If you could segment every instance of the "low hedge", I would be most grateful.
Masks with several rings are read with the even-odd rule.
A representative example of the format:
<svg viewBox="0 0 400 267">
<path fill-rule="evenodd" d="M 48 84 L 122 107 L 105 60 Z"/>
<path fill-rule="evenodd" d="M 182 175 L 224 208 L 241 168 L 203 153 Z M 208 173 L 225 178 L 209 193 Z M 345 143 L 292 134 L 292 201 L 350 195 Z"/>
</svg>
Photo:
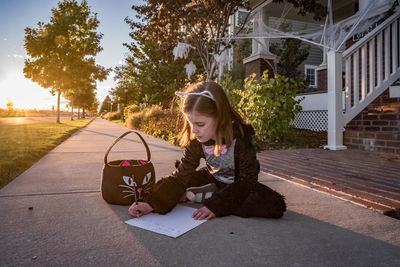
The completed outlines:
<svg viewBox="0 0 400 267">
<path fill-rule="evenodd" d="M 118 120 L 122 119 L 122 112 L 118 112 L 119 111 L 115 112 L 109 112 L 101 115 L 100 117 L 104 119 L 111 120 Z"/>
<path fill-rule="evenodd" d="M 166 140 L 175 145 L 179 144 L 178 137 L 180 131 L 183 126 L 183 119 L 180 111 L 178 108 L 170 109 L 162 109 L 161 106 L 155 105 L 143 109 L 137 112 L 131 113 L 127 112 L 126 115 L 127 115 L 126 119 L 127 127 L 131 129 L 137 129 L 153 136 Z"/>
</svg>

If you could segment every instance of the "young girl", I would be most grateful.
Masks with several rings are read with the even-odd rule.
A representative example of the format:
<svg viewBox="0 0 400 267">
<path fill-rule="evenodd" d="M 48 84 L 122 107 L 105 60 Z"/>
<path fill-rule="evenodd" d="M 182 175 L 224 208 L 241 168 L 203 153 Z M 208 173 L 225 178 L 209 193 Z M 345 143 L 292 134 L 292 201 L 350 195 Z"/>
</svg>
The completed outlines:
<svg viewBox="0 0 400 267">
<path fill-rule="evenodd" d="M 177 95 L 185 97 L 182 111 L 185 117 L 184 127 L 180 135 L 181 145 L 185 148 L 183 156 L 176 170 L 169 176 L 162 179 L 155 185 L 151 194 L 145 197 L 144 201 L 133 205 L 129 208 L 129 212 L 132 216 L 137 217 L 153 212 L 164 214 L 173 209 L 185 193 L 193 200 L 196 192 L 204 192 L 208 189 L 216 191 L 208 198 L 204 197 L 212 194 L 202 194 L 201 200 L 204 206 L 193 213 L 194 220 L 209 219 L 232 214 L 243 217 L 254 216 L 272 218 L 281 218 L 286 208 L 283 196 L 263 184 L 258 183 L 259 163 L 256 157 L 256 153 L 251 143 L 251 136 L 255 134 L 253 128 L 245 123 L 240 116 L 231 106 L 222 88 L 216 82 L 209 81 L 195 84 L 185 92 L 176 92 Z M 197 170 L 201 158 L 205 159 L 207 167 Z M 192 193 L 186 192 L 187 188 Z"/>
</svg>

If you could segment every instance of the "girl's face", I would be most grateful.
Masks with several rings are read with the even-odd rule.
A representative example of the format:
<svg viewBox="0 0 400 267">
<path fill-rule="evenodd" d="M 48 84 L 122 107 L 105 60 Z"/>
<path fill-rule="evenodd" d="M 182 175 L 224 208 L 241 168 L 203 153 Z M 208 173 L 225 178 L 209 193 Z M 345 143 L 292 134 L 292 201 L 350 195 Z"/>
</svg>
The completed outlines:
<svg viewBox="0 0 400 267">
<path fill-rule="evenodd" d="M 206 116 L 194 111 L 194 112 L 189 113 L 185 114 L 186 117 L 191 127 L 193 133 L 198 141 L 203 143 L 211 139 L 215 140 L 216 136 L 216 125 L 217 127 L 216 119 L 212 117 Z"/>
</svg>

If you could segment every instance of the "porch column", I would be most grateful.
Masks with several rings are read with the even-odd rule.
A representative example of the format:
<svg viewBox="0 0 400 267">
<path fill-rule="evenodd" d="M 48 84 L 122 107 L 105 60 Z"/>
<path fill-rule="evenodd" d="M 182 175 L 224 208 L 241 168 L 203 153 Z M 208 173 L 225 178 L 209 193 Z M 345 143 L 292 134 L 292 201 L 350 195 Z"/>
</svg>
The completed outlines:
<svg viewBox="0 0 400 267">
<path fill-rule="evenodd" d="M 259 11 L 255 14 L 256 18 L 253 23 L 253 33 L 255 34 L 259 34 L 259 22 L 257 20 L 262 18 L 261 15 L 262 14 L 261 11 Z M 259 53 L 259 44 L 253 37 L 252 42 L 252 51 L 251 55 L 255 55 Z"/>
<path fill-rule="evenodd" d="M 268 75 L 270 78 L 274 77 L 275 72 L 278 59 L 276 55 L 272 54 L 269 50 L 269 40 L 265 38 L 252 38 L 252 55 L 242 60 L 245 65 L 245 75 L 247 78 L 250 74 L 255 73 L 257 77 L 261 77 L 261 76 L 265 70 L 268 70 Z M 264 7 L 260 7 L 254 15 L 255 19 L 253 23 L 253 32 L 255 36 L 263 34 L 262 23 L 268 25 L 268 17 L 265 13 Z"/>
<path fill-rule="evenodd" d="M 328 99 L 327 103 L 328 107 L 328 144 L 323 148 L 333 150 L 343 150 L 347 148 L 347 147 L 343 145 L 343 133 L 344 121 L 342 107 L 342 54 L 331 50 L 327 53 L 328 95 Z"/>
</svg>

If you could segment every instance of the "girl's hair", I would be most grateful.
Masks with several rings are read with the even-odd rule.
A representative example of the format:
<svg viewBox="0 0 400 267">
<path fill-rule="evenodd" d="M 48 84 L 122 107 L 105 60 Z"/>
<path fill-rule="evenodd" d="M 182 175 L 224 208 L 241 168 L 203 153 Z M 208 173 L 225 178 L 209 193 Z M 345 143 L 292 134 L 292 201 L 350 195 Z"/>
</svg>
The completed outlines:
<svg viewBox="0 0 400 267">
<path fill-rule="evenodd" d="M 230 106 L 228 98 L 220 85 L 212 81 L 204 81 L 190 86 L 183 94 L 185 95 L 182 110 L 184 114 L 195 112 L 199 113 L 205 116 L 212 117 L 217 121 L 215 147 L 214 155 L 219 155 L 220 147 L 224 144 L 228 147 L 230 146 L 233 140 L 233 122 L 238 127 L 241 135 L 244 135 L 243 128 L 244 122 L 240 115 Z M 183 128 L 180 134 L 180 145 L 183 147 L 187 145 L 194 137 L 191 131 L 189 122 L 185 118 Z M 206 91 L 210 92 L 205 95 L 200 95 L 200 93 Z M 209 95 L 211 92 L 211 98 Z"/>
</svg>

